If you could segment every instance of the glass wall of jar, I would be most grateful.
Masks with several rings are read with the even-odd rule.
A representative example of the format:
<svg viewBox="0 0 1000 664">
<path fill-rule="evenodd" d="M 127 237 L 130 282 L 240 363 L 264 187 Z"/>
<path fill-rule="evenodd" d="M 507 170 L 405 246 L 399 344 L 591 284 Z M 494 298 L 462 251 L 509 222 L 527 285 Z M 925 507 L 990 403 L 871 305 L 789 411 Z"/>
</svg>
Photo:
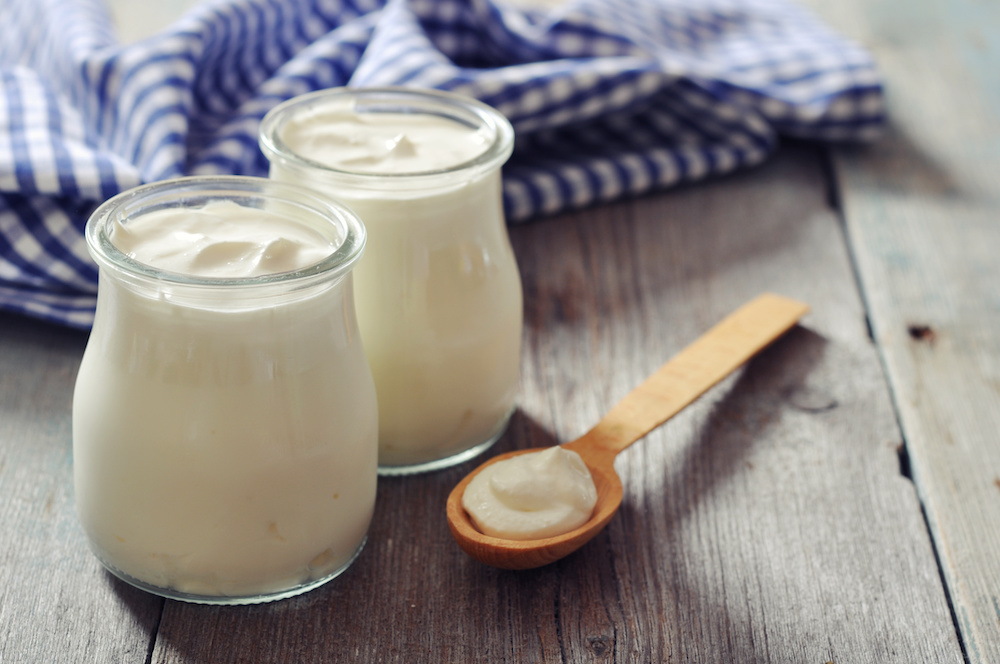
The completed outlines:
<svg viewBox="0 0 1000 664">
<path fill-rule="evenodd" d="M 453 465 L 483 452 L 501 435 L 514 408 L 519 376 L 523 312 L 521 282 L 503 214 L 500 169 L 513 150 L 513 129 L 498 111 L 473 99 L 449 93 L 392 88 L 336 89 L 304 95 L 279 105 L 266 116 L 261 126 L 260 147 L 269 160 L 272 180 L 298 182 L 341 200 L 359 214 L 368 231 L 369 246 L 356 271 L 355 290 L 361 334 L 376 383 L 380 417 L 379 472 L 385 474 L 413 473 Z"/>
<path fill-rule="evenodd" d="M 347 568 L 362 549 L 373 511 L 377 480 L 377 411 L 373 381 L 360 343 L 353 303 L 352 271 L 365 246 L 365 228 L 351 211 L 307 189 L 259 178 L 197 177 L 145 185 L 112 198 L 95 212 L 85 229 L 88 248 L 100 269 L 96 318 L 77 378 L 73 408 L 74 480 L 79 517 L 97 558 L 116 576 L 151 593 L 188 601 L 221 604 L 256 603 L 299 594 L 329 581 Z M 189 270 L 140 260 L 132 250 L 137 238 L 155 253 L 188 261 Z M 211 242 L 203 225 L 229 222 L 247 236 Z M 233 276 L 228 270 L 242 260 L 259 260 L 257 275 Z M 304 266 L 286 262 L 298 250 L 320 252 Z M 314 244 L 299 246 L 281 235 L 287 228 Z"/>
</svg>

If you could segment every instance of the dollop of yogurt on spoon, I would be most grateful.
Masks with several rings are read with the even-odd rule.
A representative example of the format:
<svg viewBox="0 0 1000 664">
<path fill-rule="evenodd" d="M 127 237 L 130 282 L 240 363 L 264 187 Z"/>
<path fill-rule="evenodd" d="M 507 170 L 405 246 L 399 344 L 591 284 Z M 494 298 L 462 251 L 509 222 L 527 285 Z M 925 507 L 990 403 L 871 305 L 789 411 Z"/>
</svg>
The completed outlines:
<svg viewBox="0 0 1000 664">
<path fill-rule="evenodd" d="M 479 531 L 490 536 L 512 540 L 531 540 L 557 536 L 571 531 L 589 521 L 597 500 L 597 492 L 589 470 L 578 453 L 556 445 L 546 450 L 519 455 L 487 466 L 469 483 L 463 495 L 462 505 Z"/>
</svg>

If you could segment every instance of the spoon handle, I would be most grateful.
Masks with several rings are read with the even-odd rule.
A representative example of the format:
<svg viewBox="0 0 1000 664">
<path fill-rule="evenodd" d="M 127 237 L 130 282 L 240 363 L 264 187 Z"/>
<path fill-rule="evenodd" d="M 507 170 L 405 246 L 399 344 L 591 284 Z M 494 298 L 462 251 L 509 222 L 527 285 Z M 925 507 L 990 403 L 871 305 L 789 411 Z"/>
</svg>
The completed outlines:
<svg viewBox="0 0 1000 664">
<path fill-rule="evenodd" d="M 778 295 L 765 293 L 737 309 L 666 363 L 613 407 L 590 432 L 566 446 L 594 448 L 616 454 L 661 425 L 796 324 L 809 308 L 806 304 Z"/>
</svg>

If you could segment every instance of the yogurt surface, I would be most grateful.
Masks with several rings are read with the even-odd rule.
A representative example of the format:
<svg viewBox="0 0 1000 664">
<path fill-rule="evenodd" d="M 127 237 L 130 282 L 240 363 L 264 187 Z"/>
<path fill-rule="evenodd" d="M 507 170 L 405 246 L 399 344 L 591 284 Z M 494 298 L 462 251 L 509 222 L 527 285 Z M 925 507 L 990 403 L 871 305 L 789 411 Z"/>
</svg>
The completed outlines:
<svg viewBox="0 0 1000 664">
<path fill-rule="evenodd" d="M 282 139 L 291 150 L 325 166 L 351 172 L 373 174 L 412 174 L 451 168 L 475 158 L 485 152 L 491 143 L 491 138 L 487 132 L 450 119 L 434 115 L 386 112 L 359 113 L 349 108 L 321 107 L 302 112 L 281 134 Z"/>
<path fill-rule="evenodd" d="M 478 529 L 484 534 L 509 540 L 529 540 L 556 536 L 569 532 L 587 522 L 593 512 L 597 499 L 596 488 L 588 468 L 577 453 L 559 446 L 541 451 L 519 455 L 490 465 L 473 478 L 463 494 L 462 504 Z"/>
<path fill-rule="evenodd" d="M 227 278 L 245 278 L 292 271 L 317 263 L 337 249 L 334 243 L 319 232 L 289 217 L 266 210 L 239 205 L 232 201 L 218 200 L 197 208 L 163 209 L 149 212 L 126 224 L 116 223 L 111 238 L 117 248 L 137 261 L 168 272 L 197 276 Z"/>
</svg>

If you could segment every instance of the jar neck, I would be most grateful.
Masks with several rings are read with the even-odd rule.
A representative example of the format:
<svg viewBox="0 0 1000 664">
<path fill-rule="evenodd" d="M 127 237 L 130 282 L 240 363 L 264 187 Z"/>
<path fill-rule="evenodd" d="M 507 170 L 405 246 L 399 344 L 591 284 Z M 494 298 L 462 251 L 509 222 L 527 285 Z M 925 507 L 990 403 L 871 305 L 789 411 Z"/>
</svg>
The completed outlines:
<svg viewBox="0 0 1000 664">
<path fill-rule="evenodd" d="M 498 171 L 513 152 L 514 132 L 508 120 L 495 109 L 474 99 L 434 90 L 414 90 L 403 88 L 336 88 L 299 96 L 278 105 L 267 114 L 261 124 L 259 144 L 262 151 L 274 167 L 296 174 L 308 173 L 351 189 L 378 191 L 423 191 L 451 187 L 457 182 L 468 182 Z M 455 164 L 423 170 L 406 172 L 357 170 L 325 163 L 315 156 L 293 148 L 284 140 L 286 130 L 296 123 L 305 122 L 315 113 L 333 111 L 371 117 L 381 114 L 404 114 L 411 117 L 431 117 L 453 122 L 489 136 L 489 142 L 481 153 Z"/>
<path fill-rule="evenodd" d="M 86 235 L 89 250 L 104 278 L 113 279 L 134 292 L 206 302 L 230 298 L 238 300 L 263 300 L 286 297 L 324 287 L 348 274 L 363 253 L 366 239 L 365 229 L 356 215 L 345 207 L 308 188 L 259 178 L 239 177 L 192 177 L 160 182 L 130 190 L 111 199 L 97 209 L 87 224 Z M 218 278 L 210 275 L 171 272 L 137 260 L 120 249 L 115 242 L 116 229 L 127 229 L 131 224 L 149 214 L 176 211 L 179 217 L 218 202 L 236 203 L 237 215 L 240 207 L 289 219 L 294 223 L 317 232 L 334 248 L 325 258 L 300 268 L 278 273 L 255 276 Z M 156 224 L 171 224 L 173 218 L 168 218 Z"/>
<path fill-rule="evenodd" d="M 324 275 L 324 279 L 265 281 L 238 284 L 228 283 L 216 285 L 179 283 L 168 279 L 158 279 L 152 276 L 106 266 L 101 266 L 99 288 L 107 291 L 112 289 L 124 295 L 146 301 L 152 306 L 165 307 L 180 307 L 221 313 L 273 308 L 324 296 L 328 293 L 350 287 L 352 273 Z"/>
</svg>

